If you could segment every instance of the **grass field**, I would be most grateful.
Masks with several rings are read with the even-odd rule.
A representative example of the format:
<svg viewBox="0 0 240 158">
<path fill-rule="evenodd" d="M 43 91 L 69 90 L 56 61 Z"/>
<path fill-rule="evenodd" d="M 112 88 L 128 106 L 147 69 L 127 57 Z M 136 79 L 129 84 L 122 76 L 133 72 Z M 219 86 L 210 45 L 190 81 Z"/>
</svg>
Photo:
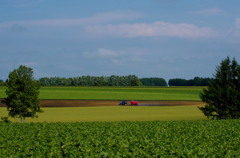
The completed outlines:
<svg viewBox="0 0 240 158">
<path fill-rule="evenodd" d="M 44 112 L 39 114 L 39 118 L 32 119 L 27 117 L 26 122 L 84 122 L 105 121 L 153 121 L 157 120 L 161 121 L 180 120 L 202 120 L 207 119 L 196 106 L 153 106 L 149 107 L 133 106 L 113 106 L 107 107 L 101 106 L 103 107 L 83 107 L 61 108 L 43 108 Z M 6 108 L 1 107 L 0 110 L 0 116 L 7 116 L 7 112 Z M 14 122 L 18 122 L 21 120 L 11 118 L 10 120 Z"/>
<path fill-rule="evenodd" d="M 98 100 L 183 100 L 196 101 L 200 101 L 199 94 L 202 91 L 203 87 L 42 87 L 40 90 L 40 99 L 75 99 Z M 0 87 L 0 98 L 6 97 L 5 92 L 6 87 Z"/>
</svg>

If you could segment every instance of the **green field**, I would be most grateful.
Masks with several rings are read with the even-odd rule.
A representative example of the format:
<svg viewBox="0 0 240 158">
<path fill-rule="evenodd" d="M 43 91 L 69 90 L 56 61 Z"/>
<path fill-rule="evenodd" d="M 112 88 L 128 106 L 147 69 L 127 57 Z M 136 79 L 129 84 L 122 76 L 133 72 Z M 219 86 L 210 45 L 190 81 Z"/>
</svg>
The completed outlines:
<svg viewBox="0 0 240 158">
<path fill-rule="evenodd" d="M 200 101 L 199 94 L 202 91 L 203 87 L 42 87 L 40 90 L 40 99 L 74 99 L 97 100 L 183 100 L 196 101 Z M 6 97 L 5 92 L 6 87 L 0 87 L 0 98 Z"/>
<path fill-rule="evenodd" d="M 44 112 L 39 114 L 39 118 L 32 119 L 27 117 L 25 124 L 15 123 L 0 123 L 0 129 L 2 137 L 0 137 L 0 157 L 211 157 L 240 157 L 240 135 L 239 131 L 240 125 L 240 120 L 208 120 L 195 105 L 191 106 L 112 106 L 90 107 L 43 108 Z M 69 99 L 112 100 L 180 100 L 199 101 L 199 95 L 203 87 L 109 87 L 42 87 L 40 91 L 40 99 Z M 0 117 L 7 116 L 7 109 L 1 106 L 0 111 Z M 4 98 L 5 87 L 0 87 L 0 98 Z M 13 122 L 20 122 L 19 119 L 9 118 Z"/>
<path fill-rule="evenodd" d="M 157 120 L 161 121 L 180 120 L 202 120 L 207 119 L 196 106 L 168 106 L 170 107 L 162 106 L 151 106 L 153 107 L 145 106 L 111 106 L 109 107 L 82 107 L 60 108 L 43 108 L 44 112 L 39 114 L 39 118 L 27 118 L 25 122 L 83 122 L 106 121 L 153 121 Z M 1 107 L 0 110 L 0 116 L 7 116 L 7 112 L 6 108 Z M 11 121 L 16 122 L 20 122 L 20 119 L 14 119 L 10 118 Z"/>
<path fill-rule="evenodd" d="M 35 119 L 27 118 L 26 122 L 74 122 L 78 121 L 82 122 L 87 121 L 93 122 L 94 121 L 143 121 L 166 120 L 202 120 L 207 118 L 198 110 L 197 106 L 165 107 L 124 107 L 120 106 L 118 107 L 90 107 L 68 108 L 43 108 L 44 112 L 39 114 L 39 118 Z M 180 100 L 199 101 L 199 94 L 202 90 L 203 87 L 42 87 L 40 91 L 40 99 L 76 99 L 99 100 L 167 100 Z M 0 98 L 5 98 L 5 91 L 6 87 L 0 87 Z M 7 116 L 6 108 L 0 108 L 0 117 Z M 19 119 L 10 119 L 15 122 L 19 122 Z"/>
<path fill-rule="evenodd" d="M 105 157 L 109 158 L 116 157 L 144 157 L 148 158 L 153 157 L 180 158 L 220 158 L 224 157 L 231 158 L 240 156 L 240 120 L 206 120 L 204 121 L 151 121 L 131 122 L 127 121 L 117 122 L 101 122 L 55 123 L 29 123 L 25 124 L 15 123 L 14 124 L 0 123 L 0 129 L 2 137 L 0 137 L 1 142 L 0 147 L 0 157 L 6 158 L 10 157 L 14 158 L 21 157 L 73 157 Z"/>
</svg>

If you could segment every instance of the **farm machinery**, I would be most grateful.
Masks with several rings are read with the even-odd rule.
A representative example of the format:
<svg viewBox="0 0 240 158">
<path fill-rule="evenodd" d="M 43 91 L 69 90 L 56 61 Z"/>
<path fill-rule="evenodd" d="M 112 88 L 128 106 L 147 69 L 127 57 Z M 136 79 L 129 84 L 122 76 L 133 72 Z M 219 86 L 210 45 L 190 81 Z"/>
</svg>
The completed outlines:
<svg viewBox="0 0 240 158">
<path fill-rule="evenodd" d="M 138 106 L 139 105 L 138 101 L 130 101 L 129 105 L 128 102 L 125 100 L 123 100 L 123 101 L 118 104 L 123 106 L 127 105 Z"/>
</svg>

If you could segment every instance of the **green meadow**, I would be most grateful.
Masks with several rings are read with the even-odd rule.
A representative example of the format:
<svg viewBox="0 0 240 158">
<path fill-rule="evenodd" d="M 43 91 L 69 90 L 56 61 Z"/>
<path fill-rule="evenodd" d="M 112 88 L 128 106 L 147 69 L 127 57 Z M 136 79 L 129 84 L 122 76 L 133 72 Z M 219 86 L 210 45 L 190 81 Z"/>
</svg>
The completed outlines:
<svg viewBox="0 0 240 158">
<path fill-rule="evenodd" d="M 196 101 L 200 101 L 199 94 L 202 91 L 203 87 L 41 87 L 40 92 L 40 99 L 72 99 L 95 100 L 148 100 L 167 100 Z M 0 98 L 6 97 L 5 92 L 6 87 L 0 87 Z"/>
</svg>

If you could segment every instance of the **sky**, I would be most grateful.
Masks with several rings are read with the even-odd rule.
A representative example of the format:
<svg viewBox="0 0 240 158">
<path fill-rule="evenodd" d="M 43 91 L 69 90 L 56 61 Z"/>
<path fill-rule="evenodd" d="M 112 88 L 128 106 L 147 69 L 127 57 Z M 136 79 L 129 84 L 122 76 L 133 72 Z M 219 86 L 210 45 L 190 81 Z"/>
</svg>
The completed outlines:
<svg viewBox="0 0 240 158">
<path fill-rule="evenodd" d="M 163 78 L 167 81 L 172 78 L 176 78 L 191 79 L 195 77 L 213 77 L 216 68 L 228 55 L 231 59 L 235 58 L 240 65 L 240 0 L 234 0 L 229 1 L 223 0 L 203 0 L 199 1 L 187 0 L 87 0 L 83 1 L 77 0 L 0 0 L 0 79 L 6 80 L 10 72 L 22 65 L 33 68 L 34 74 L 34 78 L 38 79 L 42 77 L 76 77 L 85 75 L 96 76 L 107 76 L 116 75 L 120 76 L 135 75 L 140 78 L 147 77 L 156 77 Z"/>
</svg>

